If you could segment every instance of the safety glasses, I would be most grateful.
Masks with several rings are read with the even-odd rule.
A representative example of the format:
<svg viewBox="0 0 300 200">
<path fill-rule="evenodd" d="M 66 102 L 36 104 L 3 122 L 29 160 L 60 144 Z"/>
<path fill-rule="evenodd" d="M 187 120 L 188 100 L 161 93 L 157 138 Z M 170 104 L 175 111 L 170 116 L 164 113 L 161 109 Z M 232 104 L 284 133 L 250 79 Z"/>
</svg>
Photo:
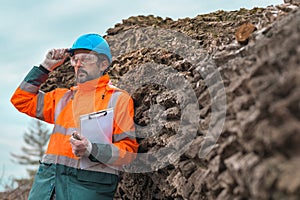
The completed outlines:
<svg viewBox="0 0 300 200">
<path fill-rule="evenodd" d="M 94 64 L 94 63 L 98 62 L 98 57 L 96 55 L 92 54 L 83 53 L 80 53 L 76 54 L 70 57 L 70 61 L 72 66 L 75 66 L 78 62 L 79 60 L 81 64 L 84 65 Z"/>
</svg>

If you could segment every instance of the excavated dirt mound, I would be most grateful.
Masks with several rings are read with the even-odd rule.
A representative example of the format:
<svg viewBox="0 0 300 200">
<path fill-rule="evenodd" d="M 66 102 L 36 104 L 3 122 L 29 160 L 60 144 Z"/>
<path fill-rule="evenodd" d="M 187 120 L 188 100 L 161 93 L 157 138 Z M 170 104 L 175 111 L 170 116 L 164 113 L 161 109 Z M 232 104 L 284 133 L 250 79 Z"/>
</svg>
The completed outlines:
<svg viewBox="0 0 300 200">
<path fill-rule="evenodd" d="M 151 16 L 140 16 L 128 18 L 107 31 L 106 38 L 111 46 L 114 57 L 111 69 L 109 73 L 116 85 L 129 91 L 135 102 L 135 121 L 137 125 L 138 140 L 140 144 L 139 153 L 154 156 L 148 159 L 154 162 L 144 165 L 131 165 L 125 170 L 138 173 L 121 172 L 120 182 L 115 199 L 300 199 L 300 161 L 299 157 L 300 149 L 300 89 L 300 13 L 299 4 L 286 4 L 264 8 L 244 9 L 229 12 L 221 11 L 189 18 L 174 20 Z M 49 91 L 57 87 L 71 87 L 74 83 L 74 72 L 67 61 L 63 66 L 54 71 L 43 86 L 42 90 Z M 137 163 L 143 163 L 143 157 L 137 157 Z M 11 200 L 19 189 L 9 194 Z"/>
<path fill-rule="evenodd" d="M 200 110 L 200 115 L 198 131 L 187 151 L 182 154 L 178 160 L 157 171 L 145 173 L 124 173 L 122 177 L 118 192 L 118 198 L 123 199 L 298 199 L 300 195 L 299 144 L 300 138 L 299 107 L 300 98 L 299 85 L 300 37 L 299 33 L 300 13 L 298 7 L 291 5 L 263 8 L 230 12 L 219 11 L 211 14 L 198 16 L 192 19 L 183 19 L 175 21 L 147 16 L 132 17 L 120 24 L 116 25 L 114 29 L 109 29 L 107 38 L 115 48 L 117 52 L 128 49 L 130 45 L 137 46 L 139 42 L 143 42 L 145 35 L 150 37 L 151 33 L 145 31 L 140 37 L 132 39 L 130 31 L 122 37 L 122 41 L 115 40 L 118 35 L 129 30 L 149 26 L 179 31 L 197 40 L 207 53 L 205 60 L 209 62 L 213 61 L 214 65 L 220 72 L 226 92 L 226 119 L 222 133 L 209 153 L 202 158 L 198 152 L 204 146 L 208 147 L 205 138 L 209 133 L 205 132 L 209 126 L 212 106 L 206 81 L 210 71 L 204 63 L 194 66 L 182 57 L 168 51 L 148 49 L 139 49 L 131 53 L 119 56 L 114 63 L 113 76 L 131 78 L 125 74 L 144 63 L 152 62 L 172 67 L 190 83 L 197 97 Z M 136 115 L 137 124 L 145 124 L 150 123 L 149 114 L 150 105 L 158 105 L 165 107 L 165 113 L 159 116 L 166 116 L 168 122 L 163 124 L 161 129 L 156 132 L 155 136 L 141 140 L 141 152 L 154 152 L 167 144 L 178 130 L 178 125 L 181 121 L 180 115 L 181 107 L 177 95 L 163 88 L 151 85 L 134 92 L 133 96 L 137 102 Z M 249 23 L 255 26 L 248 35 L 247 42 L 237 43 L 235 35 L 240 26 Z M 139 76 L 143 71 L 136 70 L 135 76 L 136 80 L 141 80 Z M 217 88 L 218 81 L 209 87 Z M 159 78 L 164 79 L 164 75 L 160 74 Z M 175 38 L 171 43 L 176 45 Z"/>
</svg>

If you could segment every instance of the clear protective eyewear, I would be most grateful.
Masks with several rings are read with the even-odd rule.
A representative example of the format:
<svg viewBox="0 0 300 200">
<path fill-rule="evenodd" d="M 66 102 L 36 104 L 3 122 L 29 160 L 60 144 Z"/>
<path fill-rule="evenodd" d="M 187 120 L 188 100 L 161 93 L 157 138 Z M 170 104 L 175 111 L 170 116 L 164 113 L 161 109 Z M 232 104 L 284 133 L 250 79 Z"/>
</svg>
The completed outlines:
<svg viewBox="0 0 300 200">
<path fill-rule="evenodd" d="M 70 62 L 72 66 L 75 66 L 78 62 L 79 60 L 82 65 L 84 65 L 93 64 L 98 62 L 98 56 L 97 56 L 93 54 L 81 53 L 77 53 L 79 54 L 76 54 L 70 57 Z"/>
</svg>

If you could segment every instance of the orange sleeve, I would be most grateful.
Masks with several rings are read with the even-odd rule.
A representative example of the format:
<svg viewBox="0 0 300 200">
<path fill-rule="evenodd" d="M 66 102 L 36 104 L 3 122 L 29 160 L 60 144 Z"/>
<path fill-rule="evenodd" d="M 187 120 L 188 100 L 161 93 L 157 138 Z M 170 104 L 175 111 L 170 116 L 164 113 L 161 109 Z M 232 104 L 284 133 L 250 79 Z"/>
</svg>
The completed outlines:
<svg viewBox="0 0 300 200">
<path fill-rule="evenodd" d="M 11 98 L 11 102 L 17 110 L 30 116 L 45 121 L 49 123 L 54 123 L 54 116 L 56 99 L 54 98 L 56 91 L 54 90 L 50 92 L 45 93 L 39 90 L 41 84 L 47 79 L 48 75 L 45 71 L 42 70 L 38 67 L 34 67 L 27 75 L 20 85 L 13 94 Z"/>
<path fill-rule="evenodd" d="M 114 133 L 113 135 L 114 139 L 114 144 L 119 150 L 119 159 L 116 160 L 114 164 L 118 165 L 121 164 L 125 164 L 129 163 L 134 159 L 135 159 L 137 151 L 138 151 L 138 146 L 139 146 L 136 140 L 135 128 L 134 121 L 134 104 L 132 99 L 128 94 L 124 92 L 120 96 L 117 102 L 115 109 Z"/>
</svg>

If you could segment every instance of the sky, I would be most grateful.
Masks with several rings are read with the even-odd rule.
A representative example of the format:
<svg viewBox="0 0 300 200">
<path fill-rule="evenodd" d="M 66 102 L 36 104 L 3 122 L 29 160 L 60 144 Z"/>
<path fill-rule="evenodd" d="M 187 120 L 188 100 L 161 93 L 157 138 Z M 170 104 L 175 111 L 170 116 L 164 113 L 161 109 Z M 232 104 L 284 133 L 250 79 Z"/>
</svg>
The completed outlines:
<svg viewBox="0 0 300 200">
<path fill-rule="evenodd" d="M 163 18 L 169 17 L 175 20 L 188 17 L 193 18 L 200 14 L 206 14 L 218 10 L 233 11 L 242 8 L 265 7 L 271 5 L 283 4 L 283 0 L 215 0 L 210 1 L 198 0 L 151 0 L 147 1 L 137 0 L 55 0 L 48 1 L 32 0 L 1 0 L 0 13 L 0 67 L 1 71 L 0 76 L 0 89 L 1 93 L 0 104 L 0 128 L 1 132 L 0 147 L 0 191 L 3 191 L 2 185 L 10 180 L 11 177 L 21 178 L 26 176 L 25 167 L 12 162 L 10 152 L 21 153 L 21 148 L 24 144 L 23 139 L 23 135 L 32 122 L 32 119 L 24 114 L 20 113 L 11 105 L 10 100 L 12 94 L 30 69 L 35 65 L 39 65 L 42 61 L 47 51 L 52 48 L 69 48 L 77 37 L 85 33 L 94 32 L 105 35 L 107 29 L 113 28 L 115 24 L 119 23 L 131 16 L 144 15 L 150 15 L 159 16 Z M 49 129 L 53 127 L 49 124 Z"/>
</svg>

